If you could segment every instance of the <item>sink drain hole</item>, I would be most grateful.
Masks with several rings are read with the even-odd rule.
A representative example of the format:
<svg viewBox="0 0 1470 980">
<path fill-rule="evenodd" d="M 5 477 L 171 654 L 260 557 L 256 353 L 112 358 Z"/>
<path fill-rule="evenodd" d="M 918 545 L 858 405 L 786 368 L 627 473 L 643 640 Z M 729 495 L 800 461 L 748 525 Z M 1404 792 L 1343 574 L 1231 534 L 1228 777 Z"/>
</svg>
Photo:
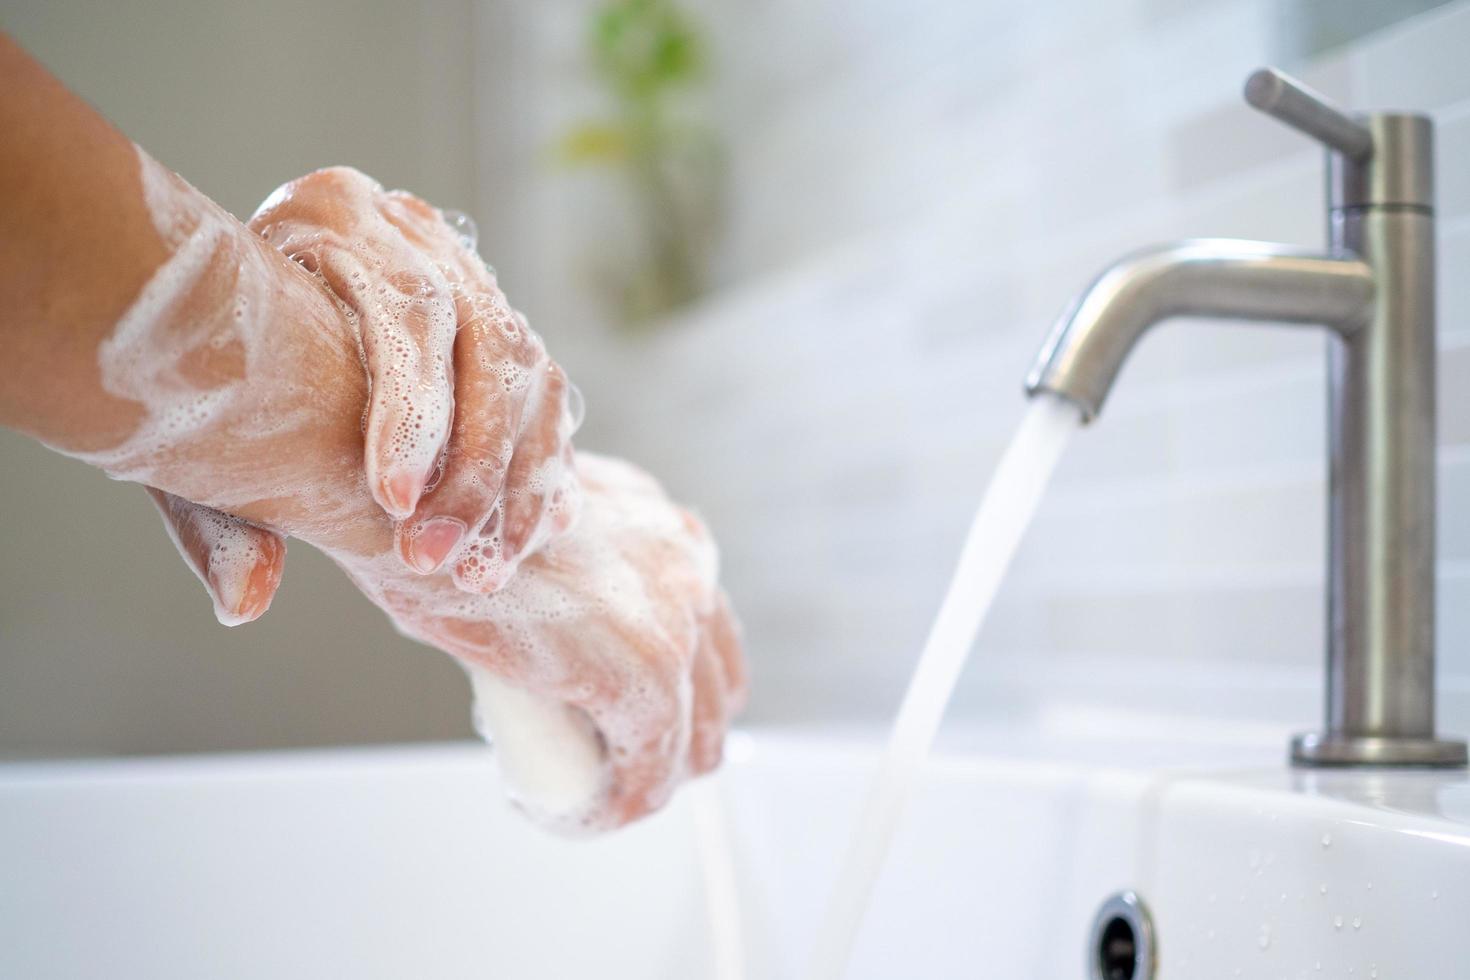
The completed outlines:
<svg viewBox="0 0 1470 980">
<path fill-rule="evenodd" d="M 1088 953 L 1091 980 L 1150 980 L 1154 977 L 1156 944 L 1151 921 L 1144 905 L 1135 892 L 1125 891 L 1112 896 L 1100 907 L 1094 922 Z"/>
<path fill-rule="evenodd" d="M 1099 944 L 1098 955 L 1102 975 L 1105 980 L 1134 980 L 1137 963 L 1137 949 L 1136 936 L 1130 923 L 1121 917 L 1113 917 L 1107 921 Z"/>
</svg>

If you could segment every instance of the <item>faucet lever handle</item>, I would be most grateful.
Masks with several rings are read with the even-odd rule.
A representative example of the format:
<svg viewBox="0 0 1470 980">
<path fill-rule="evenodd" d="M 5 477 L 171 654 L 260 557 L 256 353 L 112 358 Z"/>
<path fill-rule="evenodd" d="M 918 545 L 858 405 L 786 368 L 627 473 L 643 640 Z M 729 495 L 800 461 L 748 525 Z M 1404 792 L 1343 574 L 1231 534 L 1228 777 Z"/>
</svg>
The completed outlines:
<svg viewBox="0 0 1470 980">
<path fill-rule="evenodd" d="M 1264 67 L 1253 72 L 1244 85 L 1244 97 L 1249 104 L 1353 160 L 1366 160 L 1373 152 L 1373 138 L 1369 129 L 1325 97 L 1274 68 Z"/>
</svg>

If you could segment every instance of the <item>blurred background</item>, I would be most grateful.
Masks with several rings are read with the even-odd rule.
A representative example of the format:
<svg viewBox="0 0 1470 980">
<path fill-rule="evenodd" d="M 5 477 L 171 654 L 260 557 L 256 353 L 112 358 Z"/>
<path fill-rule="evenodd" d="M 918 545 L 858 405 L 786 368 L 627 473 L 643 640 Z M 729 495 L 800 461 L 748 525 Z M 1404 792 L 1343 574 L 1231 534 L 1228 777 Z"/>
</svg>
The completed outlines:
<svg viewBox="0 0 1470 980">
<path fill-rule="evenodd" d="M 1041 3 L 727 0 L 512 3 L 508 0 L 126 3 L 0 0 L 0 25 L 140 144 L 242 218 L 276 185 L 321 165 L 348 164 L 478 220 L 482 252 L 588 397 L 580 445 L 637 459 L 705 515 L 723 544 L 725 578 L 745 621 L 754 678 L 750 724 L 876 722 L 895 708 L 980 492 L 1023 407 L 1019 382 L 1051 319 L 1103 263 L 1155 238 L 1228 235 L 1322 244 L 1320 153 L 1240 103 L 1239 86 L 1251 67 L 1274 62 L 1349 105 L 1430 110 L 1439 122 L 1442 346 L 1441 729 L 1470 730 L 1470 281 L 1454 272 L 1470 264 L 1470 3 L 1427 0 L 1049 0 Z M 1099 424 L 1077 438 L 980 641 L 953 714 L 1128 708 L 1135 720 L 1209 711 L 1307 724 L 1319 717 L 1323 623 L 1323 340 L 1309 333 L 1211 324 L 1165 330 L 1143 345 Z M 0 431 L 0 755 L 168 752 L 468 737 L 468 686 L 449 658 L 403 640 L 321 555 L 293 545 L 280 597 L 261 622 L 226 631 L 173 549 L 143 492 Z"/>
</svg>

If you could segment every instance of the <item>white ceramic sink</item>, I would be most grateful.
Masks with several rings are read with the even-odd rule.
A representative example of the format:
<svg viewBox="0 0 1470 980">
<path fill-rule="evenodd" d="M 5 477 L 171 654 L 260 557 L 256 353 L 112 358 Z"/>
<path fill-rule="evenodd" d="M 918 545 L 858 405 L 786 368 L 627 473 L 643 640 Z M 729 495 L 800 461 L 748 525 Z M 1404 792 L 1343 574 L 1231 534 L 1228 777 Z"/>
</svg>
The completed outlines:
<svg viewBox="0 0 1470 980">
<path fill-rule="evenodd" d="M 469 745 L 170 759 L 0 765 L 0 977 L 261 977 L 732 978 L 796 978 L 874 763 L 876 740 L 770 731 L 737 737 L 727 769 L 654 819 L 602 840 L 565 841 L 543 834 L 506 809 L 486 750 Z M 1161 978 L 1448 978 L 1470 976 L 1470 787 L 1463 774 L 1291 772 L 1279 734 L 1228 729 L 1163 740 L 1095 720 L 1087 724 L 970 732 L 951 737 L 910 808 L 861 938 L 853 978 L 1084 978 L 1090 925 L 1101 900 L 1122 888 L 1136 889 L 1154 914 Z"/>
</svg>

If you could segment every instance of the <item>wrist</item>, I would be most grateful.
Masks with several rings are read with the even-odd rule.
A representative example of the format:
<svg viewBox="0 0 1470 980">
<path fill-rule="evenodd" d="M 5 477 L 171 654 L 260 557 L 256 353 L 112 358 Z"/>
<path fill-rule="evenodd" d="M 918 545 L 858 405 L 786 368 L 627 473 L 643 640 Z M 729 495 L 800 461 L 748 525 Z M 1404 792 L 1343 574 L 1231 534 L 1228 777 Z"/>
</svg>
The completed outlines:
<svg viewBox="0 0 1470 980">
<path fill-rule="evenodd" d="M 134 411 L 136 422 L 109 448 L 73 452 L 118 478 L 145 483 L 181 497 L 309 538 L 331 537 L 336 526 L 361 526 L 371 512 L 372 500 L 364 491 L 361 419 L 369 391 L 354 324 L 324 285 L 176 176 L 139 151 L 140 178 L 149 212 L 167 254 L 94 354 L 103 391 Z"/>
</svg>

